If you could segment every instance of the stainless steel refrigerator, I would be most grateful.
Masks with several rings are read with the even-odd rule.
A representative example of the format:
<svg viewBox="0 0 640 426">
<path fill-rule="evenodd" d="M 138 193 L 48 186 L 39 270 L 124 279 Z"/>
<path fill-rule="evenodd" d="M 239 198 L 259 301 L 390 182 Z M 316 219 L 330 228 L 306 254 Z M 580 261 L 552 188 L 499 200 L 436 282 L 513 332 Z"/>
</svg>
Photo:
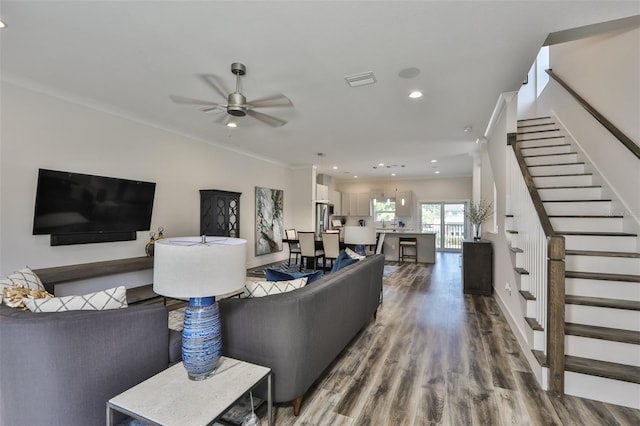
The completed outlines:
<svg viewBox="0 0 640 426">
<path fill-rule="evenodd" d="M 317 236 L 321 236 L 322 232 L 330 228 L 330 218 L 333 209 L 333 205 L 328 204 L 324 203 L 316 203 L 315 222 L 315 232 Z"/>
</svg>

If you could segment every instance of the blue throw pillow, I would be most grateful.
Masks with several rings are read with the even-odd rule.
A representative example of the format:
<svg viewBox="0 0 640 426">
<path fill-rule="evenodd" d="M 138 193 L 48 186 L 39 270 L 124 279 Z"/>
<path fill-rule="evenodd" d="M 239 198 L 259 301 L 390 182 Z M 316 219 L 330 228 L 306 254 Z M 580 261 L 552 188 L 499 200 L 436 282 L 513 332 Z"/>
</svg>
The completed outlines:
<svg viewBox="0 0 640 426">
<path fill-rule="evenodd" d="M 337 271 L 350 264 L 355 263 L 356 259 L 352 259 L 346 252 L 345 250 L 342 250 L 339 254 L 338 258 L 335 259 L 332 270 L 331 271 L 332 273 Z"/>
<path fill-rule="evenodd" d="M 265 273 L 267 281 L 288 281 L 294 279 L 303 277 L 307 277 L 307 285 L 321 278 L 324 272 L 320 270 L 311 272 L 288 272 L 266 268 Z"/>
</svg>

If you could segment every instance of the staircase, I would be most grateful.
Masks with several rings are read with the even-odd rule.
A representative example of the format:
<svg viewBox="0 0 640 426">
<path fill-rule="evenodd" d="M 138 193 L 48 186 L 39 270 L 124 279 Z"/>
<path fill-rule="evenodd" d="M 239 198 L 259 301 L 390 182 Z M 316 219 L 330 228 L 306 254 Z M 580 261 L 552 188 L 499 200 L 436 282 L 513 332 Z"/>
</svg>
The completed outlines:
<svg viewBox="0 0 640 426">
<path fill-rule="evenodd" d="M 572 395 L 640 408 L 640 259 L 638 234 L 623 232 L 624 216 L 607 195 L 608 189 L 597 183 L 597 178 L 590 171 L 590 165 L 584 162 L 577 146 L 564 137 L 550 117 L 518 120 L 517 142 L 554 231 L 565 237 L 565 393 Z M 534 333 L 542 334 L 544 328 L 528 314 L 536 309 L 536 298 L 528 290 L 528 271 L 522 267 L 522 247 L 519 243 L 518 218 L 509 216 L 507 220 L 507 230 L 517 274 L 520 278 L 520 292 L 527 322 Z M 531 347 L 537 359 L 544 368 L 546 359 L 539 335 L 532 340 L 539 342 Z"/>
</svg>

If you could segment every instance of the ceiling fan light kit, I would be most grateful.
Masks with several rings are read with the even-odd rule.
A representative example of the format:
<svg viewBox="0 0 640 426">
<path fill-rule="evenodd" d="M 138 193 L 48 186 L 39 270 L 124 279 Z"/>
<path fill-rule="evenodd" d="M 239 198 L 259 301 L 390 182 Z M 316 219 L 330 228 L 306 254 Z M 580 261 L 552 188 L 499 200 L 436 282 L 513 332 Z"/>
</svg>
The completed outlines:
<svg viewBox="0 0 640 426">
<path fill-rule="evenodd" d="M 177 103 L 189 104 L 202 106 L 201 111 L 206 113 L 213 112 L 225 112 L 229 115 L 235 117 L 242 117 L 249 116 L 273 127 L 283 126 L 287 121 L 255 110 L 255 108 L 282 107 L 293 107 L 292 102 L 285 96 L 281 94 L 277 94 L 252 101 L 248 101 L 241 90 L 241 84 L 240 77 L 246 74 L 246 66 L 241 63 L 235 62 L 231 64 L 231 71 L 236 77 L 236 88 L 234 92 L 230 93 L 224 89 L 222 84 L 215 75 L 201 75 L 204 81 L 210 86 L 220 95 L 227 99 L 227 103 L 223 104 L 176 96 L 171 96 L 172 100 Z M 214 120 L 219 123 L 227 123 L 223 116 L 223 120 Z"/>
</svg>

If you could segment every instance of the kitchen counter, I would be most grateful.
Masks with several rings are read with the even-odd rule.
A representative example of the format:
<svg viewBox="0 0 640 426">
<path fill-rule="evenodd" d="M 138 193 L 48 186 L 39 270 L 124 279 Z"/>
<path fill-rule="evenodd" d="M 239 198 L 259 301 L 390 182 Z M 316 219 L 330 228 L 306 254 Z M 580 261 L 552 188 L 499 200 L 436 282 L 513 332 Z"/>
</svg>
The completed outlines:
<svg viewBox="0 0 640 426">
<path fill-rule="evenodd" d="M 418 263 L 435 263 L 435 255 L 436 251 L 435 246 L 435 238 L 436 234 L 432 232 L 394 231 L 390 229 L 386 229 L 382 230 L 377 230 L 377 232 L 385 232 L 385 237 L 383 246 L 384 248 L 385 260 L 390 261 L 399 261 L 399 237 L 417 237 L 417 244 Z"/>
</svg>

